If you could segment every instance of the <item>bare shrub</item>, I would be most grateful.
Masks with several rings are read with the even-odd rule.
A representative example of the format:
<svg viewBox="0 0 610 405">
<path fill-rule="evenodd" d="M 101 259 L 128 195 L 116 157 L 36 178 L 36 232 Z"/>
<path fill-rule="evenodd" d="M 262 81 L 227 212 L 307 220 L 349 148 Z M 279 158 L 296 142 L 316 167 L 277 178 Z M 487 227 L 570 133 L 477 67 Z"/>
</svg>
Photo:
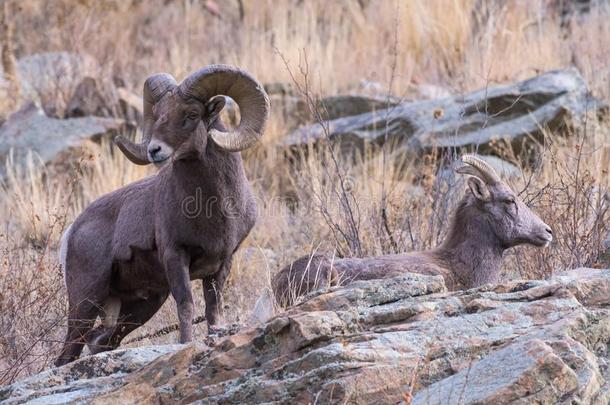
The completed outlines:
<svg viewBox="0 0 610 405">
<path fill-rule="evenodd" d="M 8 384 L 18 378 L 38 372 L 50 365 L 54 359 L 56 348 L 61 340 L 61 330 L 66 318 L 65 294 L 62 275 L 54 253 L 48 243 L 38 248 L 20 246 L 19 240 L 14 240 L 10 234 L 2 233 L 0 237 L 0 247 L 3 260 L 0 277 L 0 357 L 0 385 Z"/>
</svg>

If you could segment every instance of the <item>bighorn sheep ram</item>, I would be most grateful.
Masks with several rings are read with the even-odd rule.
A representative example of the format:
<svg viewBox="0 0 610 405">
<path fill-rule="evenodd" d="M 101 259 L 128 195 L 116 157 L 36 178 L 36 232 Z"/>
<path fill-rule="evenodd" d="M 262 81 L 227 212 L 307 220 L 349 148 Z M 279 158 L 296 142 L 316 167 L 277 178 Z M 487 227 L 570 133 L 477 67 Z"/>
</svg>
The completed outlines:
<svg viewBox="0 0 610 405">
<path fill-rule="evenodd" d="M 458 173 L 469 175 L 467 183 L 470 190 L 462 199 L 454 214 L 447 237 L 440 247 L 429 251 L 422 251 L 376 257 L 333 259 L 324 255 L 307 256 L 299 259 L 281 270 L 272 281 L 272 288 L 277 301 L 281 306 L 292 305 L 296 299 L 322 286 L 353 281 L 391 277 L 407 272 L 444 276 L 447 287 L 451 290 L 476 287 L 495 280 L 499 275 L 504 250 L 522 244 L 530 244 L 540 247 L 547 246 L 552 240 L 552 229 L 524 204 L 489 164 L 473 155 L 465 155 L 461 158 L 464 165 L 456 169 Z"/>
<path fill-rule="evenodd" d="M 179 85 L 169 74 L 156 74 L 146 80 L 143 91 L 143 143 L 135 144 L 123 138 L 116 138 L 117 147 L 133 162 L 141 165 L 167 162 L 157 174 L 131 184 L 99 198 L 86 208 L 68 229 L 62 239 L 61 255 L 69 302 L 68 329 L 64 345 L 55 365 L 61 365 L 78 358 L 86 342 L 93 353 L 116 348 L 124 337 L 151 318 L 171 293 L 177 304 L 180 329 L 180 342 L 192 341 L 193 301 L 190 280 L 202 279 L 207 324 L 212 328 L 217 322 L 222 288 L 230 270 L 233 254 L 253 227 L 256 217 L 255 201 L 244 171 L 240 151 L 253 146 L 262 136 L 269 111 L 269 100 L 263 88 L 250 74 L 231 66 L 213 65 L 194 72 Z M 232 97 L 240 108 L 241 122 L 234 131 L 227 131 L 218 117 L 226 102 L 222 95 Z M 94 322 L 99 315 L 103 323 L 94 329 Z"/>
</svg>

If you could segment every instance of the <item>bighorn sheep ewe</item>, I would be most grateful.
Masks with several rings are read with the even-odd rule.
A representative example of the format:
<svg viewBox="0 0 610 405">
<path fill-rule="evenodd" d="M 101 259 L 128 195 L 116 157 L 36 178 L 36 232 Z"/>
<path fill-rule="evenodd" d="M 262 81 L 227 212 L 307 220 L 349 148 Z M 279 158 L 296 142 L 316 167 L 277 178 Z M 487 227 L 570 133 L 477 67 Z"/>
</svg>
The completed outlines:
<svg viewBox="0 0 610 405">
<path fill-rule="evenodd" d="M 116 348 L 124 337 L 151 318 L 171 294 L 176 300 L 180 327 L 180 342 L 192 341 L 193 300 L 190 283 L 194 279 L 202 279 L 205 302 L 205 316 L 210 328 L 217 323 L 222 288 L 230 270 L 233 254 L 253 227 L 256 217 L 255 201 L 244 171 L 240 151 L 253 146 L 262 137 L 269 110 L 269 100 L 262 86 L 247 72 L 225 65 L 212 65 L 191 74 L 179 86 L 169 74 L 156 74 L 146 80 L 143 91 L 143 142 L 138 145 L 119 137 L 116 142 L 120 150 L 133 162 L 140 165 L 167 162 L 157 174 L 131 184 L 99 198 L 86 208 L 63 235 L 61 253 L 69 301 L 68 329 L 65 343 L 55 365 L 61 365 L 78 358 L 86 342 L 94 353 Z M 227 131 L 218 117 L 226 101 L 221 95 L 232 97 L 241 109 L 241 122 L 234 131 Z M 102 317 L 103 323 L 93 330 L 96 316 Z"/>
<path fill-rule="evenodd" d="M 548 245 L 552 239 L 552 229 L 524 204 L 510 188 L 486 162 L 472 155 L 464 155 L 461 161 L 465 164 L 455 171 L 471 176 L 467 181 L 470 191 L 463 198 L 453 216 L 452 223 L 445 241 L 440 247 L 432 250 L 365 258 L 347 258 L 333 260 L 324 254 L 300 258 L 280 271 L 273 279 L 272 286 L 277 302 L 282 306 L 291 305 L 295 299 L 326 284 L 331 285 L 358 280 L 385 278 L 408 272 L 443 276 L 449 290 L 476 287 L 495 280 L 500 272 L 503 254 L 506 249 L 522 244 L 530 244 L 541 247 Z"/>
</svg>

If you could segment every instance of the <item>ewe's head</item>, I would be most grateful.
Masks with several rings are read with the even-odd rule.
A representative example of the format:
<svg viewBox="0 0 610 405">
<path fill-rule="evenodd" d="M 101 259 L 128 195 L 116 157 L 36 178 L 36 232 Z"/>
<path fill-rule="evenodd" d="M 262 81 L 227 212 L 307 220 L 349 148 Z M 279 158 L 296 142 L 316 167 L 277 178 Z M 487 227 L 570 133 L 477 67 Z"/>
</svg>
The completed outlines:
<svg viewBox="0 0 610 405">
<path fill-rule="evenodd" d="M 117 138 L 116 142 L 121 151 L 133 162 L 137 164 L 160 163 L 172 157 L 181 158 L 195 154 L 201 154 L 207 145 L 208 136 L 220 147 L 228 151 L 241 151 L 254 145 L 262 136 L 269 111 L 269 99 L 262 86 L 249 74 L 237 68 L 225 65 L 212 65 L 193 73 L 178 85 L 172 76 L 164 73 L 151 76 L 145 82 L 143 92 L 143 143 L 135 144 L 121 137 Z M 238 127 L 233 131 L 224 132 L 213 126 L 225 103 L 224 95 L 232 97 L 240 108 L 241 121 Z"/>
<path fill-rule="evenodd" d="M 511 189 L 507 184 L 502 181 L 494 169 L 484 161 L 472 155 L 464 155 L 461 160 L 465 165 L 455 170 L 459 173 L 470 175 L 467 182 L 473 197 L 469 197 L 470 204 L 485 221 L 504 249 L 521 244 L 530 244 L 541 247 L 547 246 L 552 240 L 552 232 L 550 227 L 546 224 L 532 211 L 522 201 Z"/>
</svg>

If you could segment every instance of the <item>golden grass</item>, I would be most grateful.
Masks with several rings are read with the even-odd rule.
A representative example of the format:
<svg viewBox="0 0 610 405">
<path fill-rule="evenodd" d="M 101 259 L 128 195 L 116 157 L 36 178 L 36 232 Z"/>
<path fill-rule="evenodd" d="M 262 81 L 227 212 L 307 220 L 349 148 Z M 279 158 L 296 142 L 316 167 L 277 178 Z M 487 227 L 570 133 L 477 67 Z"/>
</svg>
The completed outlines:
<svg viewBox="0 0 610 405">
<path fill-rule="evenodd" d="M 200 66 L 220 62 L 240 65 L 264 82 L 289 83 L 306 53 L 313 93 L 326 96 L 357 88 L 363 81 L 379 83 L 382 92 L 408 97 L 417 83 L 440 84 L 458 93 L 492 84 L 526 78 L 540 71 L 577 64 L 597 96 L 609 101 L 610 32 L 608 7 L 596 8 L 564 29 L 549 6 L 553 1 L 504 2 L 506 6 L 473 10 L 478 0 L 377 0 L 362 8 L 359 1 L 283 0 L 246 1 L 243 22 L 235 5 L 222 1 L 223 19 L 212 16 L 198 1 L 52 1 L 24 0 L 15 15 L 20 56 L 43 51 L 66 50 L 88 55 L 98 61 L 101 75 L 122 77 L 136 93 L 148 74 L 167 70 L 179 79 Z M 57 262 L 56 251 L 61 231 L 85 206 L 99 196 L 156 171 L 131 164 L 108 145 L 94 146 L 67 174 L 39 165 L 33 156 L 24 173 L 9 164 L 0 210 L 2 265 L 0 273 L 0 385 L 48 366 L 64 333 L 62 326 L 66 299 Z M 287 160 L 279 144 L 294 123 L 274 109 L 263 143 L 245 154 L 247 172 L 259 201 L 260 216 L 256 226 L 236 256 L 227 286 L 225 316 L 227 322 L 245 322 L 260 291 L 267 287 L 270 275 L 292 260 L 316 250 L 351 252 L 344 240 L 334 237 L 328 218 L 343 227 L 348 225 L 337 200 L 337 179 L 327 150 L 306 155 L 298 171 Z M 547 132 L 543 165 L 535 171 L 525 168 L 526 178 L 513 184 L 531 203 L 556 232 L 556 242 L 545 251 L 522 247 L 508 255 L 505 276 L 540 277 L 560 269 L 594 264 L 602 220 L 609 224 L 601 196 L 607 191 L 610 162 L 610 125 L 606 122 L 579 129 L 568 139 Z M 444 237 L 448 212 L 457 201 L 446 199 L 447 190 L 436 183 L 438 155 L 412 161 L 383 160 L 383 155 L 367 149 L 361 162 L 354 164 L 339 157 L 340 172 L 350 182 L 349 197 L 358 204 L 357 217 L 362 253 L 368 255 L 433 247 Z M 144 334 L 176 321 L 175 307 L 171 298 L 156 316 L 133 335 Z M 380 213 L 380 201 L 385 192 L 388 203 L 387 229 Z M 203 313 L 201 286 L 194 284 L 197 314 Z M 174 334 L 133 344 L 174 342 Z M 509 161 L 522 162 L 508 150 L 499 150 Z M 196 328 L 196 338 L 205 334 L 204 326 Z M 320 211 L 328 207 L 327 218 Z"/>
</svg>

